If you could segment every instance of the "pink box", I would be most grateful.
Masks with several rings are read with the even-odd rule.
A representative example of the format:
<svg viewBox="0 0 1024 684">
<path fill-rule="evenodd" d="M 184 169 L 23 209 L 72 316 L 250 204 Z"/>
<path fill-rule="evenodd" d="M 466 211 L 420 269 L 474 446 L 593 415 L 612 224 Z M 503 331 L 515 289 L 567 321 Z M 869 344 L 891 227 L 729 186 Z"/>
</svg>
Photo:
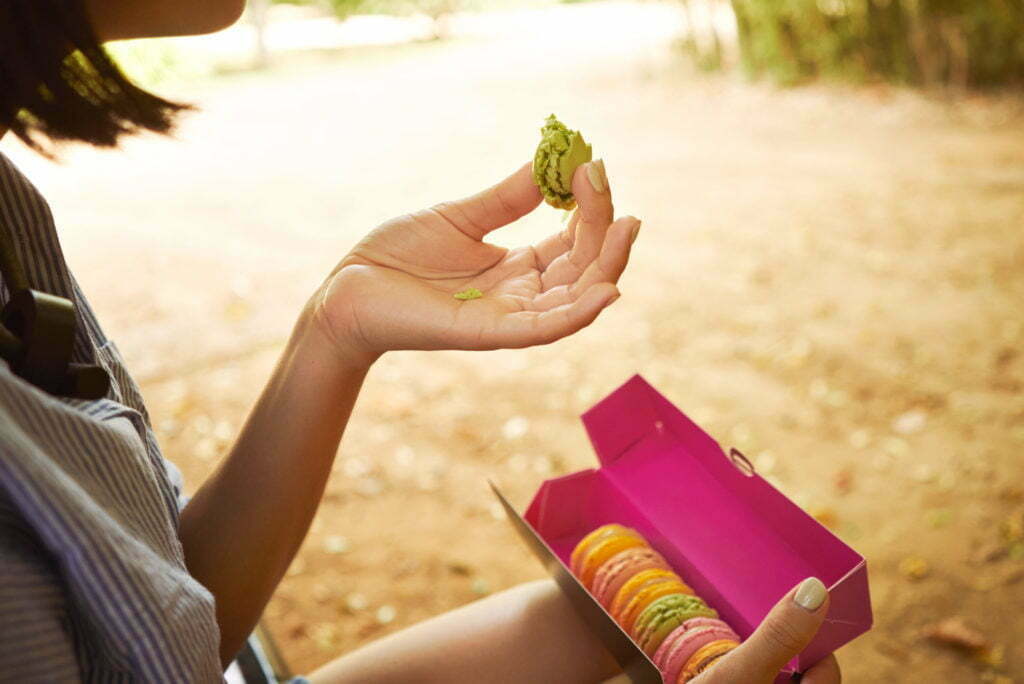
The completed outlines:
<svg viewBox="0 0 1024 684">
<path fill-rule="evenodd" d="M 792 587 L 808 576 L 818 576 L 829 588 L 831 603 L 828 617 L 814 641 L 780 675 L 779 681 L 788 681 L 790 673 L 802 671 L 872 627 L 872 616 L 865 559 L 754 472 L 745 458 L 734 448 L 727 456 L 720 445 L 638 375 L 634 377 L 582 416 L 601 466 L 543 482 L 523 517 L 494 489 L 520 535 L 547 568 L 575 608 L 636 684 L 662 684 L 657 668 L 568 570 L 570 552 L 585 534 L 603 524 L 617 522 L 637 529 L 670 563 L 699 596 L 705 599 L 745 640 L 777 601 Z"/>
</svg>

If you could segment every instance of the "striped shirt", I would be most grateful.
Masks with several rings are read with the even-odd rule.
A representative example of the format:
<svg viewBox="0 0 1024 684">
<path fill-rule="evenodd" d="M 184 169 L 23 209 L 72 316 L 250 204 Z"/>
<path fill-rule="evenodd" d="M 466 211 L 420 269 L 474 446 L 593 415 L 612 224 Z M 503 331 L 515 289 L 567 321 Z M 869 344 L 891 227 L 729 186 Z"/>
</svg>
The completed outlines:
<svg viewBox="0 0 1024 684">
<path fill-rule="evenodd" d="M 0 360 L 0 681 L 39 682 L 196 682 L 223 681 L 218 654 L 219 636 L 212 595 L 187 573 L 177 532 L 182 479 L 176 468 L 163 459 L 138 390 L 113 343 L 107 340 L 64 260 L 48 205 L 26 178 L 0 152 L 0 235 L 14 242 L 32 288 L 73 300 L 77 313 L 77 333 L 72 361 L 103 365 L 112 377 L 107 397 L 93 401 L 58 398 L 41 391 L 10 372 L 7 362 Z M 7 287 L 0 287 L 0 304 L 10 299 Z"/>
</svg>

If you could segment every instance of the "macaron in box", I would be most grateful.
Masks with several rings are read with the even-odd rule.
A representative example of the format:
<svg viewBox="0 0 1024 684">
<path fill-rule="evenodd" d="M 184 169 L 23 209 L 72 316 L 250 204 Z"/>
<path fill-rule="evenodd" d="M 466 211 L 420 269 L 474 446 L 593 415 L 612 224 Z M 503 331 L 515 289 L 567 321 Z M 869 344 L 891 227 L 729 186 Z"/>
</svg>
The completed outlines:
<svg viewBox="0 0 1024 684">
<path fill-rule="evenodd" d="M 778 599 L 805 577 L 818 576 L 830 590 L 831 602 L 828 617 L 812 643 L 779 674 L 780 683 L 871 628 L 872 617 L 865 559 L 760 477 L 736 449 L 727 453 L 708 435 L 637 375 L 582 416 L 601 466 L 543 482 L 523 517 L 494 489 L 523 540 L 546 567 L 570 602 L 635 684 L 669 683 L 662 670 L 682 681 L 693 674 L 685 669 L 707 667 L 751 633 Z M 603 537 L 597 529 L 611 524 L 632 531 Z M 575 559 L 572 552 L 579 547 L 589 550 Z"/>
<path fill-rule="evenodd" d="M 711 667 L 740 643 L 739 636 L 673 570 L 665 558 L 651 548 L 637 531 L 613 522 L 599 527 L 585 536 L 572 551 L 570 569 L 580 582 L 654 663 L 667 683 L 684 684 Z M 625 549 L 609 557 L 606 549 L 626 545 Z"/>
</svg>

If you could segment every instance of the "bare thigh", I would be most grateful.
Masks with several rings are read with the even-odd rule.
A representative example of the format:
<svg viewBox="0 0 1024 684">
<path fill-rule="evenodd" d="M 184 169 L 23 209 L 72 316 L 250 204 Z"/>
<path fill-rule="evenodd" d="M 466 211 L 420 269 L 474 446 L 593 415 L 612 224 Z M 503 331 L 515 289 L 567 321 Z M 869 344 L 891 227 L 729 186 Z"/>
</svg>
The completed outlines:
<svg viewBox="0 0 1024 684">
<path fill-rule="evenodd" d="M 314 684 L 444 684 L 481 682 L 491 684 L 595 684 L 615 675 L 620 669 L 576 615 L 553 581 L 541 580 L 521 585 L 467 605 L 391 635 L 331 662 L 309 677 Z"/>
</svg>

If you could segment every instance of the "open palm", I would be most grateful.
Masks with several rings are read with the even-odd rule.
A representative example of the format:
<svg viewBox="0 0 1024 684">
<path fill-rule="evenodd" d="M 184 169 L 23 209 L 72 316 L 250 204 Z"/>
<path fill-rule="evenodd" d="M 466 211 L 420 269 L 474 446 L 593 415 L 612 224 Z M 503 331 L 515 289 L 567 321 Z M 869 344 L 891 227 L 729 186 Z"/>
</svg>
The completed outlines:
<svg viewBox="0 0 1024 684">
<path fill-rule="evenodd" d="M 613 207 L 602 163 L 592 163 L 593 168 L 579 167 L 572 182 L 579 206 L 566 228 L 532 246 L 507 249 L 482 241 L 490 231 L 515 221 L 537 207 L 541 199 L 528 164 L 498 184 L 476 195 L 391 220 L 372 231 L 345 257 L 324 284 L 319 300 L 318 315 L 334 338 L 371 355 L 398 349 L 488 349 L 522 347 L 551 342 L 585 327 L 619 295 L 615 284 L 627 264 L 630 248 L 640 224 L 636 218 L 626 217 L 613 222 Z M 470 287 L 481 290 L 483 297 L 465 302 L 452 296 Z"/>
</svg>

